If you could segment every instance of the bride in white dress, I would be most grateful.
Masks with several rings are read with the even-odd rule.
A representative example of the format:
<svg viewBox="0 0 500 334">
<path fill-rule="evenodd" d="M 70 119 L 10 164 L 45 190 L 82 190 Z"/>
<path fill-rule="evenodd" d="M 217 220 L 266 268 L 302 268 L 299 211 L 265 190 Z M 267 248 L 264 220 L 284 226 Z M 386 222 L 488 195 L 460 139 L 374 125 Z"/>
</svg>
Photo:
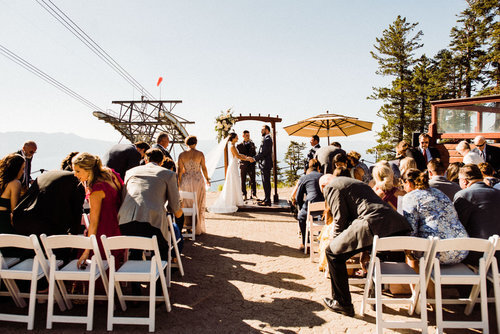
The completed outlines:
<svg viewBox="0 0 500 334">
<path fill-rule="evenodd" d="M 237 211 L 239 206 L 244 205 L 243 196 L 241 188 L 241 181 L 239 173 L 239 160 L 244 160 L 251 161 L 252 158 L 239 154 L 235 146 L 238 141 L 238 137 L 236 133 L 231 133 L 228 138 L 228 143 L 232 158 L 227 169 L 225 180 L 222 191 L 216 201 L 212 206 L 208 207 L 208 211 L 214 213 L 233 213 Z"/>
</svg>

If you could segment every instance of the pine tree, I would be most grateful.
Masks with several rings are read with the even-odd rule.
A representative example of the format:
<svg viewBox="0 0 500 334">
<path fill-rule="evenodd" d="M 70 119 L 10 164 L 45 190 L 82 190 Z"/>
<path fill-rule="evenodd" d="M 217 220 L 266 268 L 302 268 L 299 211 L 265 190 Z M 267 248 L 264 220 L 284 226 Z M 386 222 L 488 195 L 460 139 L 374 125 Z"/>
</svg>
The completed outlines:
<svg viewBox="0 0 500 334">
<path fill-rule="evenodd" d="M 413 76 L 412 69 L 416 62 L 414 52 L 422 46 L 419 42 L 423 31 L 413 32 L 418 23 L 409 23 L 399 15 L 394 22 L 382 34 L 382 38 L 377 38 L 374 47 L 377 52 L 371 51 L 372 57 L 377 60 L 379 67 L 376 73 L 380 75 L 394 77 L 390 87 L 373 87 L 373 93 L 368 99 L 382 100 L 385 102 L 376 114 L 387 122 L 383 127 L 382 131 L 378 133 L 377 145 L 368 152 L 378 151 L 382 158 L 390 157 L 396 144 L 403 139 L 410 140 L 411 132 L 416 128 L 415 121 L 415 100 L 412 80 Z"/>
<path fill-rule="evenodd" d="M 479 57 L 479 62 L 483 67 L 484 81 L 484 85 L 479 93 L 481 95 L 500 94 L 500 7 L 500 3 L 496 0 L 469 0 L 468 2 L 472 13 L 478 17 L 478 38 L 486 52 Z"/>
<path fill-rule="evenodd" d="M 414 70 L 412 81 L 414 96 L 414 104 L 416 109 L 414 122 L 415 130 L 421 133 L 428 131 L 427 127 L 431 120 L 431 114 L 430 101 L 435 98 L 433 95 L 434 91 L 431 86 L 433 85 L 432 78 L 431 60 L 424 55 L 422 55 L 418 60 Z"/>
<path fill-rule="evenodd" d="M 459 76 L 458 65 L 458 61 L 453 57 L 453 53 L 447 49 L 441 49 L 431 61 L 431 71 L 432 75 L 430 79 L 431 83 L 430 89 L 433 91 L 429 94 L 436 100 L 453 99 L 459 97 L 460 85 L 461 79 Z"/>
<path fill-rule="evenodd" d="M 463 79 L 460 89 L 459 97 L 471 97 L 478 84 L 483 84 L 484 80 L 483 71 L 485 66 L 484 59 L 486 53 L 482 46 L 485 39 L 485 28 L 481 21 L 480 16 L 475 13 L 471 8 L 467 8 L 461 12 L 457 21 L 460 25 L 452 28 L 450 35 L 451 39 L 450 46 L 458 62 L 460 75 Z"/>
<path fill-rule="evenodd" d="M 302 152 L 305 149 L 306 145 L 305 143 L 299 143 L 292 140 L 289 145 L 286 153 L 284 159 L 287 164 L 288 164 L 289 168 L 285 171 L 284 176 L 285 174 L 285 180 L 288 185 L 294 185 L 296 181 L 300 178 L 299 171 L 302 165 L 304 160 L 304 156 Z"/>
</svg>

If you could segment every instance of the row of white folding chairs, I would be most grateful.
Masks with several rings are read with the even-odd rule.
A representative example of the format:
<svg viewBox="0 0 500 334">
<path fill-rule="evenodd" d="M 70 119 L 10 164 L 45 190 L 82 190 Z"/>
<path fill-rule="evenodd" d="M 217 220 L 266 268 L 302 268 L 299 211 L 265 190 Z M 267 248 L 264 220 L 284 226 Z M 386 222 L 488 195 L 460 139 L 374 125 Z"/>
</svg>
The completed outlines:
<svg viewBox="0 0 500 334">
<path fill-rule="evenodd" d="M 481 328 L 484 333 L 488 333 L 488 321 L 486 280 L 489 264 L 493 263 L 493 273 L 490 279 L 495 280 L 495 291 L 497 310 L 497 318 L 500 319 L 500 278 L 494 256 L 495 249 L 500 249 L 500 244 L 496 235 L 488 240 L 475 238 L 461 238 L 441 240 L 437 238 L 395 237 L 379 238 L 375 235 L 360 314 L 364 314 L 367 304 L 376 304 L 376 315 L 377 333 L 382 333 L 383 328 L 420 328 L 425 334 L 427 330 L 427 302 L 436 304 L 436 325 L 438 333 L 442 333 L 444 328 Z M 478 294 L 480 294 L 481 314 L 481 321 L 444 321 L 442 304 L 467 304 L 465 311 L 467 315 L 471 313 Z M 482 254 L 477 267 L 471 267 L 462 263 L 450 265 L 441 265 L 436 257 L 436 253 L 448 251 L 474 251 Z M 419 261 L 419 273 L 415 272 L 408 264 L 395 262 L 382 262 L 376 254 L 380 252 L 397 251 L 404 250 L 423 253 Z M 420 321 L 387 321 L 383 320 L 382 304 L 408 304 L 410 316 L 415 310 L 420 311 Z M 410 284 L 412 291 L 410 298 L 383 298 L 382 291 L 382 284 Z M 443 299 L 441 291 L 443 285 L 469 285 L 473 287 L 469 298 Z M 431 278 L 435 285 L 435 299 L 427 299 L 426 292 L 428 283 Z M 373 284 L 375 288 L 375 297 L 369 297 Z"/>
<path fill-rule="evenodd" d="M 150 331 L 154 331 L 155 321 L 155 309 L 154 305 L 156 301 L 165 301 L 167 312 L 172 311 L 167 289 L 167 279 L 164 274 L 168 266 L 168 279 L 170 278 L 171 258 L 170 253 L 167 261 L 161 261 L 156 237 L 148 238 L 124 236 L 107 238 L 102 236 L 102 241 L 107 261 L 102 260 L 95 235 L 89 237 L 69 235 L 46 236 L 41 234 L 41 239 L 48 256 L 48 261 L 35 235 L 27 236 L 1 234 L 0 239 L 0 248 L 7 247 L 21 248 L 33 250 L 36 255 L 21 262 L 19 258 L 4 258 L 0 252 L 0 278 L 4 281 L 10 295 L 18 307 L 26 307 L 23 297 L 27 294 L 20 293 L 14 279 L 31 280 L 28 315 L 0 314 L 0 320 L 23 322 L 27 322 L 29 330 L 33 329 L 36 299 L 45 297 L 36 293 L 37 283 L 40 278 L 47 277 L 49 284 L 48 301 L 47 324 L 48 329 L 52 328 L 52 322 L 87 323 L 87 330 L 92 330 L 93 320 L 93 308 L 95 296 L 95 282 L 100 276 L 107 294 L 98 299 L 108 300 L 108 330 L 113 330 L 113 324 L 141 324 L 148 325 Z M 89 249 L 95 253 L 85 269 L 78 269 L 76 259 L 60 269 L 62 262 L 57 260 L 53 250 L 60 248 Z M 145 318 L 129 317 L 114 317 L 114 294 L 116 290 L 122 310 L 126 310 L 125 300 L 144 301 L 149 301 L 149 317 Z M 117 249 L 129 249 L 132 244 L 134 249 L 149 251 L 153 254 L 150 261 L 127 261 L 117 271 L 115 265 L 116 261 L 111 251 Z M 88 299 L 87 315 L 83 317 L 79 316 L 70 316 L 54 315 L 53 309 L 54 299 L 58 304 L 61 311 L 72 308 L 71 299 L 83 299 Z M 119 281 L 150 282 L 150 296 L 129 296 L 123 295 Z M 89 281 L 89 295 L 71 295 L 66 292 L 64 280 Z M 156 281 L 160 278 L 164 297 L 156 298 Z M 106 271 L 109 267 L 109 282 L 106 276 Z"/>
</svg>

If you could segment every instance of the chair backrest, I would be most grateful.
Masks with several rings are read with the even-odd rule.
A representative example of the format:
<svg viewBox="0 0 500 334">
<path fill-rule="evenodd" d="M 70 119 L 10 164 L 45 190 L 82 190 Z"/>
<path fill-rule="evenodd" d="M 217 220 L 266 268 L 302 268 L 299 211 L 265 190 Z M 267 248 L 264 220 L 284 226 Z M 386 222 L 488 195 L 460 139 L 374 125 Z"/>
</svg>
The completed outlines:
<svg viewBox="0 0 500 334">
<path fill-rule="evenodd" d="M 129 248 L 141 250 L 155 250 L 155 246 L 157 247 L 157 239 L 155 235 L 151 238 L 132 236 L 121 236 L 109 237 L 109 238 L 102 234 L 101 239 L 104 249 L 110 251 L 118 249 L 129 249 Z"/>
<path fill-rule="evenodd" d="M 93 251 L 96 258 L 98 262 L 99 269 L 102 271 L 103 270 L 102 259 L 95 234 L 89 237 L 81 235 L 57 235 L 47 236 L 43 233 L 40 237 L 47 253 L 48 258 L 52 257 L 53 253 L 53 249 L 65 248 L 82 249 L 88 249 Z"/>
<path fill-rule="evenodd" d="M 179 191 L 180 197 L 184 199 L 186 199 L 195 200 L 196 196 L 196 194 L 195 192 Z"/>
<path fill-rule="evenodd" d="M 392 251 L 407 250 L 423 252 L 430 252 L 433 244 L 433 238 L 423 238 L 408 236 L 400 236 L 379 238 L 378 236 L 375 236 L 373 244 L 373 252 L 388 251 Z"/>
<path fill-rule="evenodd" d="M 319 202 L 310 202 L 308 205 L 308 214 L 309 212 L 320 211 L 324 211 L 325 209 L 325 201 L 321 201 Z"/>
<path fill-rule="evenodd" d="M 473 238 L 454 238 L 452 239 L 438 239 L 435 245 L 435 252 L 439 252 L 457 250 L 466 250 L 478 252 L 483 252 L 490 253 L 494 245 L 487 239 Z"/>
<path fill-rule="evenodd" d="M 0 248 L 6 247 L 10 247 L 28 249 L 34 249 L 33 241 L 32 240 L 31 236 L 18 235 L 14 234 L 0 234 Z"/>
</svg>

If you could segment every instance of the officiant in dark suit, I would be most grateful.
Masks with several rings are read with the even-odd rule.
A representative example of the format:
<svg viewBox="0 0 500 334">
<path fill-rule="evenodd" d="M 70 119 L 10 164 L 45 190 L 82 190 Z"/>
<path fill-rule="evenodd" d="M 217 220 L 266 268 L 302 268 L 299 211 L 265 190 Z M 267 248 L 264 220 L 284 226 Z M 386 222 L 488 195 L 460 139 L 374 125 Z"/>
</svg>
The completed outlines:
<svg viewBox="0 0 500 334">
<path fill-rule="evenodd" d="M 239 164 L 242 190 L 245 201 L 247 198 L 247 188 L 246 186 L 247 174 L 249 178 L 249 184 L 251 188 L 251 197 L 255 198 L 256 196 L 255 162 L 252 162 L 244 160 L 240 160 Z M 256 148 L 254 143 L 250 138 L 250 134 L 248 130 L 244 130 L 243 133 L 243 141 L 236 146 L 239 153 L 246 156 L 252 157 L 256 155 Z"/>
<path fill-rule="evenodd" d="M 264 125 L 261 131 L 263 138 L 263 140 L 259 149 L 259 153 L 253 157 L 254 161 L 258 161 L 261 171 L 262 180 L 265 196 L 264 200 L 260 201 L 257 205 L 264 206 L 271 206 L 271 182 L 270 178 L 273 165 L 273 161 L 272 152 L 273 142 L 270 133 L 270 128 L 268 125 Z"/>
</svg>

